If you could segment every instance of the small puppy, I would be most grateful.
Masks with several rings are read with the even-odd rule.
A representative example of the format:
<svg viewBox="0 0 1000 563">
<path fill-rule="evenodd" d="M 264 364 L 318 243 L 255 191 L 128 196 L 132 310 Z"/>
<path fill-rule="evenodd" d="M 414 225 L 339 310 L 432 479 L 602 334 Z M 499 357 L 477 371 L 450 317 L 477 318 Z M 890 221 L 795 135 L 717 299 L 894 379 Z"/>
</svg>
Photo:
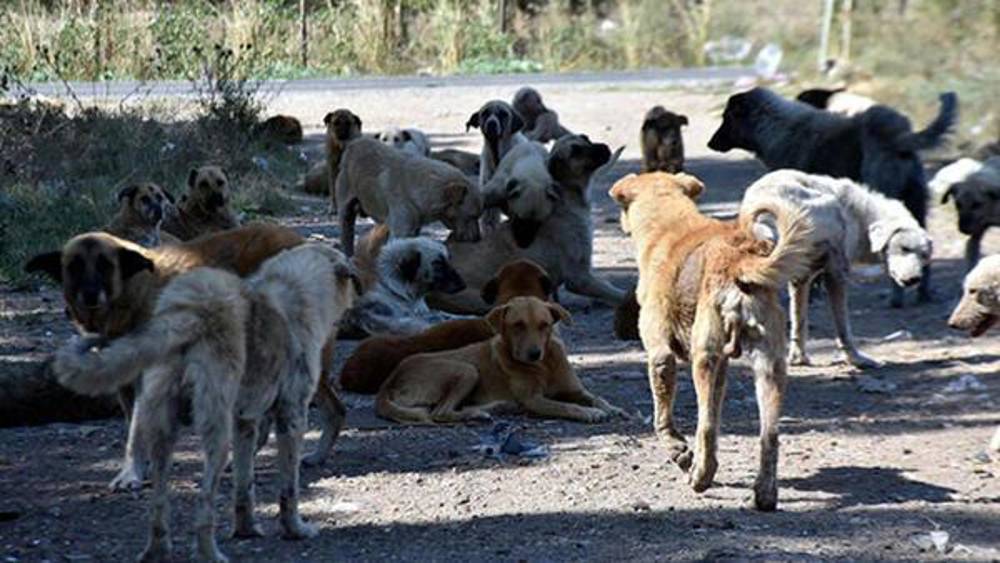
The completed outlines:
<svg viewBox="0 0 1000 563">
<path fill-rule="evenodd" d="M 393 238 L 418 236 L 423 225 L 439 220 L 452 231 L 452 237 L 459 241 L 477 241 L 480 237 L 478 219 L 482 212 L 483 204 L 480 192 L 466 176 L 453 167 L 435 160 L 398 151 L 373 139 L 361 138 L 349 142 L 343 154 L 341 170 L 336 180 L 336 199 L 341 229 L 341 246 L 349 255 L 353 254 L 355 222 L 359 211 L 386 225 Z"/>
<path fill-rule="evenodd" d="M 436 151 L 431 151 L 430 157 L 453 166 L 461 171 L 468 176 L 478 178 L 480 173 L 480 155 L 456 149 L 443 149 Z"/>
<path fill-rule="evenodd" d="M 153 486 L 148 543 L 140 560 L 168 560 L 172 554 L 167 480 L 186 386 L 193 390 L 192 409 L 205 454 L 202 482 L 195 516 L 198 559 L 212 561 L 227 561 L 215 542 L 215 498 L 232 442 L 233 454 L 235 537 L 259 537 L 264 533 L 255 520 L 253 459 L 257 441 L 257 428 L 266 416 L 275 416 L 278 444 L 278 470 L 280 477 L 280 522 L 286 539 L 301 539 L 314 536 L 317 529 L 303 521 L 298 511 L 299 459 L 310 400 L 321 378 L 323 345 L 329 340 L 341 315 L 356 295 L 347 261 L 341 253 L 322 245 L 304 244 L 266 261 L 258 272 L 244 282 L 238 276 L 218 269 L 200 268 L 174 278 L 162 291 L 151 319 L 141 330 L 114 340 L 104 349 L 92 350 L 93 340 L 70 344 L 58 352 L 52 368 L 62 384 L 79 393 L 95 395 L 114 391 L 146 373 L 135 411 L 136 427 L 149 438 Z"/>
<path fill-rule="evenodd" d="M 289 145 L 300 144 L 303 140 L 303 129 L 300 121 L 293 117 L 285 115 L 276 115 L 267 119 L 255 128 L 255 133 L 260 137 Z"/>
<path fill-rule="evenodd" d="M 970 332 L 970 336 L 977 337 L 983 334 L 1000 320 L 1000 255 L 993 255 L 983 259 L 967 274 L 963 284 L 963 296 L 950 317 L 948 323 L 951 328 Z M 995 452 L 1000 452 L 1000 427 L 998 427 L 990 443 L 990 449 Z"/>
<path fill-rule="evenodd" d="M 560 191 L 548 170 L 547 163 L 548 153 L 544 146 L 537 142 L 529 141 L 513 147 L 502 160 L 490 181 L 483 188 L 484 208 L 499 207 L 509 218 L 511 230 L 515 240 L 520 248 L 527 248 L 533 241 L 543 223 L 552 215 L 555 205 L 560 200 Z"/>
<path fill-rule="evenodd" d="M 681 127 L 688 124 L 688 118 L 683 115 L 673 113 L 658 105 L 649 110 L 646 114 L 641 129 L 640 143 L 642 149 L 643 159 L 642 172 L 660 171 L 674 173 L 683 171 L 684 163 L 684 148 Z"/>
<path fill-rule="evenodd" d="M 174 201 L 171 195 L 154 183 L 145 182 L 128 186 L 118 192 L 117 197 L 120 207 L 118 212 L 103 230 L 108 233 L 151 249 L 164 243 L 169 244 L 179 242 L 178 239 L 167 233 L 161 233 L 161 226 L 167 208 L 173 205 Z"/>
<path fill-rule="evenodd" d="M 183 241 L 188 241 L 206 234 L 233 229 L 239 227 L 239 221 L 229 207 L 231 199 L 229 181 L 223 169 L 217 166 L 206 165 L 190 170 L 188 178 L 188 191 L 180 200 L 178 204 L 167 213 L 163 222 L 162 229 Z"/>
<path fill-rule="evenodd" d="M 370 277 L 374 278 L 374 282 L 365 292 L 352 309 L 347 312 L 341 322 L 341 334 L 365 336 L 385 334 L 403 336 L 416 334 L 442 318 L 440 314 L 432 314 L 425 301 L 425 295 L 433 290 L 451 294 L 465 289 L 465 284 L 456 270 L 452 267 L 447 247 L 441 242 L 425 237 L 391 239 L 378 251 L 376 256 L 365 262 L 375 262 L 369 269 L 359 266 L 359 270 L 371 269 Z"/>
<path fill-rule="evenodd" d="M 817 88 L 803 91 L 796 98 L 797 100 L 822 110 L 848 117 L 860 114 L 878 104 L 870 98 L 849 92 L 844 88 L 830 89 Z"/>
<path fill-rule="evenodd" d="M 532 87 L 523 87 L 516 92 L 512 102 L 512 107 L 524 120 L 523 134 L 527 139 L 544 144 L 572 133 L 560 124 L 558 116 L 556 112 L 546 107 L 539 92 Z"/>
<path fill-rule="evenodd" d="M 654 400 L 654 428 L 668 445 L 671 459 L 689 475 L 689 483 L 699 493 L 711 486 L 718 466 L 716 451 L 728 361 L 749 350 L 754 372 L 760 423 L 760 468 L 754 488 L 756 507 L 769 512 L 777 506 L 778 424 L 787 369 L 786 358 L 785 316 L 777 294 L 782 285 L 808 271 L 811 228 L 806 218 L 777 199 L 755 208 L 757 213 L 769 213 L 775 217 L 777 244 L 754 237 L 752 216 L 741 215 L 737 222 L 723 222 L 701 214 L 693 200 L 705 187 L 695 176 L 657 172 L 622 178 L 609 191 L 621 209 L 621 227 L 632 237 L 640 270 L 636 295 L 640 305 L 639 332 L 648 356 L 648 376 Z M 676 361 L 690 361 L 698 405 L 697 447 L 693 453 L 675 426 L 672 413 L 676 384 Z"/>
<path fill-rule="evenodd" d="M 613 415 L 625 417 L 625 412 L 587 391 L 569 364 L 563 344 L 553 331 L 557 322 L 570 320 L 570 314 L 559 305 L 532 297 L 516 297 L 493 310 L 485 318 L 497 335 L 487 340 L 454 350 L 414 355 L 403 360 L 380 389 L 375 400 L 378 416 L 401 423 L 430 424 L 490 419 L 490 408 L 514 403 L 533 415 L 592 423 L 606 420 Z"/>
<path fill-rule="evenodd" d="M 493 337 L 493 330 L 483 318 L 446 321 L 435 325 L 414 336 L 408 337 L 378 336 L 365 339 L 346 361 L 342 369 L 339 380 L 342 388 L 356 393 L 374 394 L 402 360 L 415 354 L 455 349 Z M 489 304 L 504 305 L 516 296 L 532 296 L 546 301 L 551 299 L 553 288 L 551 280 L 542 268 L 529 260 L 516 260 L 503 266 L 482 290 L 482 299 Z"/>
<path fill-rule="evenodd" d="M 329 194 L 331 198 L 330 213 L 335 213 L 338 209 L 336 202 L 335 184 L 339 171 L 340 163 L 343 152 L 349 142 L 362 136 L 362 120 L 348 109 L 338 109 L 325 115 L 323 122 L 326 127 L 326 135 L 325 142 L 328 186 L 324 192 Z"/>
<path fill-rule="evenodd" d="M 932 188 L 944 191 L 940 202 L 945 205 L 952 198 L 959 216 L 958 227 L 959 231 L 968 236 L 965 253 L 967 270 L 971 270 L 979 260 L 981 241 L 989 227 L 1000 227 L 1000 157 L 992 157 L 984 162 L 963 158 L 939 171 L 930 184 Z"/>
<path fill-rule="evenodd" d="M 471 115 L 466 124 L 466 132 L 471 128 L 479 128 L 485 141 L 480 156 L 479 186 L 481 190 L 491 179 L 504 156 L 516 145 L 528 141 L 521 131 L 525 125 L 522 118 L 507 101 L 493 100 L 485 104 L 476 112 Z M 500 220 L 499 209 L 488 209 L 482 220 L 483 226 L 488 229 L 494 229 Z"/>
<path fill-rule="evenodd" d="M 376 134 L 375 138 L 384 144 L 391 146 L 399 150 L 420 156 L 430 156 L 430 143 L 427 137 L 422 131 L 412 128 L 401 129 L 397 127 L 389 127 Z"/>
</svg>

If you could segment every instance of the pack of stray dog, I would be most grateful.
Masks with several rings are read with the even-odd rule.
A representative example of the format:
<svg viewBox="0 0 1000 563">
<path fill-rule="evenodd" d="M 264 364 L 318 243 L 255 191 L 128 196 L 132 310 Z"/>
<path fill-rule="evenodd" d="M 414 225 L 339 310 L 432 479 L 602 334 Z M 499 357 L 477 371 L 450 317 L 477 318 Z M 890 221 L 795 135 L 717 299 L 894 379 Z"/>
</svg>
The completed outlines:
<svg viewBox="0 0 1000 563">
<path fill-rule="evenodd" d="M 747 188 L 735 221 L 703 215 L 696 204 L 707 186 L 685 170 L 683 132 L 690 118 L 657 105 L 644 114 L 640 125 L 641 173 L 617 177 L 608 195 L 620 208 L 620 226 L 636 246 L 637 284 L 631 292 L 606 280 L 593 266 L 594 222 L 592 208 L 593 184 L 614 172 L 622 151 L 566 128 L 538 90 L 524 86 L 508 101 L 491 99 L 470 114 L 464 126 L 482 136 L 479 154 L 434 146 L 433 136 L 411 126 L 393 126 L 365 135 L 361 117 L 343 108 L 325 115 L 325 158 L 304 177 L 303 190 L 327 197 L 340 225 L 340 250 L 278 225 L 239 224 L 226 171 L 209 164 L 190 170 L 180 199 L 153 182 L 132 183 L 118 192 L 119 212 L 103 231 L 79 234 L 58 250 L 32 257 L 26 270 L 46 274 L 61 285 L 69 317 L 81 333 L 56 352 L 53 370 L 61 384 L 81 394 L 119 393 L 129 429 L 124 461 L 111 487 L 135 489 L 151 478 L 154 487 L 144 561 L 171 557 L 167 478 L 178 428 L 190 418 L 202 438 L 204 469 L 194 522 L 198 558 L 226 560 L 215 540 L 215 499 L 229 453 L 233 455 L 235 537 L 260 536 L 253 491 L 255 454 L 275 426 L 282 534 L 287 539 L 311 538 L 317 531 L 298 514 L 299 462 L 318 465 L 328 458 L 347 415 L 331 372 L 338 338 L 362 339 L 345 360 L 337 381 L 344 391 L 373 395 L 375 415 L 397 424 L 477 423 L 505 411 L 593 424 L 632 417 L 587 387 L 574 368 L 559 326 L 571 324 L 573 315 L 559 300 L 560 288 L 616 309 L 614 333 L 642 341 L 653 403 L 652 424 L 667 454 L 699 493 L 712 486 L 718 466 L 718 435 L 726 371 L 733 359 L 750 357 L 760 421 L 759 470 L 753 486 L 755 507 L 766 512 L 778 507 L 778 426 L 789 366 L 808 365 L 810 287 L 821 278 L 829 296 L 836 341 L 847 362 L 860 369 L 878 369 L 883 363 L 859 350 L 851 329 L 848 301 L 850 267 L 861 260 L 883 264 L 893 289 L 891 305 L 902 306 L 905 287 L 917 287 L 920 300 L 932 299 L 929 273 L 934 245 L 925 229 L 928 189 L 919 152 L 941 145 L 956 118 L 957 98 L 943 93 L 939 115 L 919 132 L 897 111 L 840 89 L 811 89 L 792 101 L 761 87 L 730 97 L 709 149 L 749 149 L 771 170 Z M 964 293 L 948 324 L 978 337 L 1000 319 L 1000 267 L 995 256 L 979 261 L 979 242 L 987 227 L 1000 225 L 1000 164 L 964 159 L 941 170 L 930 186 L 959 208 L 959 229 L 970 236 Z M 679 364 L 690 363 L 698 410 L 696 440 L 690 445 L 673 420 Z M 322 436 L 311 455 L 300 458 L 309 402 L 319 405 Z M 260 131 L 287 143 L 302 136 L 296 119 L 281 115 Z M 439 241 L 424 230 L 440 222 L 449 234 Z M 791 329 L 779 294 L 787 286 Z M 376 224 L 365 233 L 358 220 L 365 216 Z"/>
</svg>

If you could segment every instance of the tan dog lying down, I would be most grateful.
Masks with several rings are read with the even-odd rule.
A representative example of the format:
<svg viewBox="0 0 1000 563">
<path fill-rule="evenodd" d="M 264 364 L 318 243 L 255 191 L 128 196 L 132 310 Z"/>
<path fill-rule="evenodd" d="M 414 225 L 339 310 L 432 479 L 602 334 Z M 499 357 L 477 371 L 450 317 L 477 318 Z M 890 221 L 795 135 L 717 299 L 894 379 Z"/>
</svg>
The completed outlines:
<svg viewBox="0 0 1000 563">
<path fill-rule="evenodd" d="M 562 342 L 552 333 L 556 322 L 569 320 L 569 313 L 559 305 L 531 297 L 518 297 L 490 312 L 486 319 L 497 333 L 493 338 L 455 350 L 412 356 L 403 361 L 384 384 L 377 395 L 376 408 L 378 415 L 402 423 L 455 422 L 488 419 L 490 408 L 515 403 L 534 415 L 586 422 L 600 422 L 612 415 L 624 416 L 624 412 L 587 391 L 570 366 Z"/>
<path fill-rule="evenodd" d="M 636 293 L 640 307 L 639 332 L 648 356 L 648 376 L 654 400 L 654 422 L 657 433 L 667 442 L 672 458 L 682 470 L 688 471 L 692 488 L 699 493 L 711 486 L 718 464 L 716 453 L 728 361 L 748 350 L 754 372 L 760 423 L 760 467 L 754 489 L 757 509 L 775 510 L 777 502 L 778 423 L 786 374 L 785 314 L 778 300 L 778 289 L 791 279 L 805 274 L 809 269 L 810 223 L 782 200 L 762 201 L 752 210 L 743 209 L 738 222 L 723 222 L 700 214 L 693 200 L 704 188 L 695 176 L 658 172 L 623 178 L 614 185 L 609 194 L 622 208 L 621 225 L 634 242 L 639 270 L 639 281 Z M 698 405 L 696 451 L 692 453 L 674 423 L 672 413 L 676 384 L 676 361 L 690 361 Z M 762 212 L 775 216 L 776 244 L 754 238 L 753 219 Z"/>
</svg>

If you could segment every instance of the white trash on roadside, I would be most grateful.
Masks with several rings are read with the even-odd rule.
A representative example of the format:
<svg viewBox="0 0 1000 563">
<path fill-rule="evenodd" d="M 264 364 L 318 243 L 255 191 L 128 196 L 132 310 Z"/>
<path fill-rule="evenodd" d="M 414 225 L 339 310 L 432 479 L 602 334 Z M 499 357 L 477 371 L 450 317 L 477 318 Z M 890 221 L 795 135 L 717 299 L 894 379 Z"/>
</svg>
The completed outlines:
<svg viewBox="0 0 1000 563">
<path fill-rule="evenodd" d="M 949 383 L 943 388 L 943 392 L 948 393 L 957 393 L 971 391 L 980 391 L 986 389 L 986 385 L 981 382 L 976 376 L 970 374 L 966 374 Z"/>
<path fill-rule="evenodd" d="M 755 73 L 761 78 L 769 80 L 774 79 L 778 74 L 778 70 L 783 57 L 783 51 L 776 43 L 769 43 L 759 51 L 755 60 L 754 67 Z"/>
<path fill-rule="evenodd" d="M 937 530 L 924 534 L 919 534 L 912 537 L 912 542 L 920 549 L 924 551 L 936 550 L 938 553 L 945 554 L 948 550 L 948 543 L 950 538 L 949 533 L 941 530 Z"/>
<path fill-rule="evenodd" d="M 749 55 L 753 45 L 752 42 L 744 38 L 728 35 L 722 37 L 717 40 L 710 41 L 705 44 L 703 49 L 706 56 L 712 64 L 729 63 L 736 63 L 744 60 Z"/>
</svg>

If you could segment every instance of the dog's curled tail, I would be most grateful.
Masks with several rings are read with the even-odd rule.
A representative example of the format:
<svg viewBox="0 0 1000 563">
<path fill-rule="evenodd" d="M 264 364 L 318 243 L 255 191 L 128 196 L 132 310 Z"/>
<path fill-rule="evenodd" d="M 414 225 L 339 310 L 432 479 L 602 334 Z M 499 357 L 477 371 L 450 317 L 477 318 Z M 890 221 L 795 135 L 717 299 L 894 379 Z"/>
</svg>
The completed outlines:
<svg viewBox="0 0 1000 563">
<path fill-rule="evenodd" d="M 241 328 L 245 321 L 241 318 L 235 318 L 233 305 L 240 292 L 239 277 L 206 268 L 200 268 L 176 279 L 163 290 L 152 319 L 141 329 L 111 341 L 107 347 L 93 350 L 87 341 L 74 340 L 68 343 L 55 353 L 52 368 L 60 384 L 79 394 L 93 396 L 112 393 L 138 379 L 143 370 L 181 352 L 183 347 L 212 336 L 208 332 L 228 330 L 237 322 Z"/>
<path fill-rule="evenodd" d="M 755 238 L 762 238 L 755 235 L 759 224 L 766 225 L 765 229 L 771 232 L 763 238 L 771 240 L 775 243 L 772 251 L 766 256 L 752 255 L 740 262 L 736 277 L 739 282 L 776 289 L 791 280 L 807 274 L 812 260 L 813 239 L 813 226 L 808 216 L 800 209 L 780 198 L 767 198 L 759 201 L 748 209 L 741 209 L 739 220 L 742 230 Z"/>
<path fill-rule="evenodd" d="M 946 135 L 952 128 L 957 120 L 958 108 L 957 95 L 953 92 L 947 92 L 939 95 L 940 107 L 938 115 L 926 128 L 921 131 L 904 135 L 896 143 L 899 150 L 919 151 L 932 149 L 940 145 Z"/>
<path fill-rule="evenodd" d="M 389 228 L 383 224 L 376 224 L 359 243 L 352 259 L 359 276 L 363 290 L 367 291 L 375 285 L 379 279 L 378 270 L 378 258 L 383 248 L 389 240 L 390 234 Z"/>
</svg>

